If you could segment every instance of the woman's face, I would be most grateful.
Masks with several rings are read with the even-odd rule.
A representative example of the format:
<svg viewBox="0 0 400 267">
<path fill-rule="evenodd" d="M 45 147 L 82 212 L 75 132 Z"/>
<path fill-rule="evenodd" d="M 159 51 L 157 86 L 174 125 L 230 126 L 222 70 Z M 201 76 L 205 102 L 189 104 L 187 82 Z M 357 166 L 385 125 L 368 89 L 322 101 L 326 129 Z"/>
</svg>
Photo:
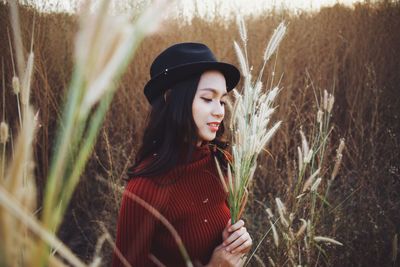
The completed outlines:
<svg viewBox="0 0 400 267">
<path fill-rule="evenodd" d="M 198 141 L 197 145 L 200 145 L 202 141 L 212 141 L 216 136 L 219 126 L 225 115 L 225 103 L 227 95 L 225 78 L 221 72 L 212 70 L 213 71 L 206 71 L 201 75 L 197 90 L 193 100 L 192 109 L 193 118 L 197 128 Z"/>
</svg>

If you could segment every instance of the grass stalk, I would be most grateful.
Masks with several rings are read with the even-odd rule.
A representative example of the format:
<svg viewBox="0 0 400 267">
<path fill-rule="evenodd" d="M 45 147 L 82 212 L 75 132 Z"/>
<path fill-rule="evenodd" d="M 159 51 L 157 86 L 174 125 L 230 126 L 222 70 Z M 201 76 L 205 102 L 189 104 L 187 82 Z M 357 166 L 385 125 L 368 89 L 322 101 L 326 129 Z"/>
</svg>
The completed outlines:
<svg viewBox="0 0 400 267">
<path fill-rule="evenodd" d="M 35 233 L 39 237 L 54 247 L 59 247 L 58 253 L 61 255 L 72 264 L 77 267 L 85 267 L 86 265 L 79 260 L 69 249 L 50 232 L 46 230 L 46 228 L 38 223 L 37 220 L 30 215 L 25 212 L 22 207 L 18 206 L 20 205 L 14 201 L 12 196 L 0 184 L 0 204 L 11 214 L 17 218 L 21 222 L 29 226 L 29 229 Z"/>
</svg>

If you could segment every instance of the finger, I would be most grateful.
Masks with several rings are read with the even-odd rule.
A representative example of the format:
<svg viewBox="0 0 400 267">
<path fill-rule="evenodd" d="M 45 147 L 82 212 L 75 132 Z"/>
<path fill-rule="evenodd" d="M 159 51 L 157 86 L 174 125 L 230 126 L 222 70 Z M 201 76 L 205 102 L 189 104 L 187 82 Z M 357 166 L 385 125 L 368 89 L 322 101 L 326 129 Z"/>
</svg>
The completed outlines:
<svg viewBox="0 0 400 267">
<path fill-rule="evenodd" d="M 242 220 L 240 220 L 238 221 L 234 224 L 228 228 L 229 233 L 230 232 L 233 232 L 239 229 L 244 226 L 244 221 Z"/>
<path fill-rule="evenodd" d="M 222 243 L 226 246 L 230 244 L 240 237 L 241 236 L 247 232 L 246 228 L 245 227 L 241 227 L 240 229 L 231 234 L 230 235 L 230 236 Z"/>
<path fill-rule="evenodd" d="M 226 247 L 226 250 L 229 251 L 233 252 L 234 251 L 241 251 L 236 249 L 239 247 L 250 239 L 250 235 L 246 232 L 238 238 L 233 242 Z"/>
<path fill-rule="evenodd" d="M 246 253 L 250 251 L 252 244 L 251 238 L 250 240 L 247 240 L 239 246 L 233 250 L 230 252 L 234 254 L 237 253 Z"/>
<path fill-rule="evenodd" d="M 229 219 L 222 233 L 222 235 L 223 241 L 227 239 L 228 238 L 230 233 L 229 232 L 228 230 L 231 225 L 231 219 Z"/>
</svg>

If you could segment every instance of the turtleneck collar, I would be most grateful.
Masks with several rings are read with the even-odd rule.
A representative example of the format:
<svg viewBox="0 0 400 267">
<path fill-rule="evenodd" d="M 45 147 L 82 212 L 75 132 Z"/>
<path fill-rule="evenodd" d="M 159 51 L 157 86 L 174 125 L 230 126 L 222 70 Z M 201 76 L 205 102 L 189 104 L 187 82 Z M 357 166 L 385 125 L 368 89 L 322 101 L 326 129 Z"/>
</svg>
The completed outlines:
<svg viewBox="0 0 400 267">
<path fill-rule="evenodd" d="M 198 161 L 210 155 L 213 148 L 212 149 L 212 145 L 208 142 L 204 143 L 203 143 L 199 146 L 194 146 L 190 147 L 192 150 L 192 154 L 188 155 L 189 148 L 184 149 L 181 151 L 180 164 L 191 163 Z M 188 161 L 187 159 L 188 156 L 191 158 Z"/>
</svg>

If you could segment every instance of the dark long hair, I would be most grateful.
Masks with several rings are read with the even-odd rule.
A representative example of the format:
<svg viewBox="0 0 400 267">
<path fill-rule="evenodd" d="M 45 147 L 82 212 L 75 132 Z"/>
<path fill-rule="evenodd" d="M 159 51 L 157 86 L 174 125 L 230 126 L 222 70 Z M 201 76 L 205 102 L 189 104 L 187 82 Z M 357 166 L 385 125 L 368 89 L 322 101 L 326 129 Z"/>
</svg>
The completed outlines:
<svg viewBox="0 0 400 267">
<path fill-rule="evenodd" d="M 165 97 L 160 97 L 152 103 L 152 108 L 149 115 L 147 125 L 143 137 L 141 146 L 137 154 L 135 164 L 129 168 L 127 174 L 129 179 L 139 176 L 144 177 L 149 177 L 161 174 L 176 166 L 181 160 L 182 154 L 185 152 L 183 162 L 189 162 L 197 141 L 197 129 L 193 118 L 192 109 L 193 100 L 196 93 L 201 74 L 197 74 L 174 84 L 167 93 Z M 214 140 L 208 143 L 212 147 L 211 151 L 219 160 L 224 167 L 227 162 L 225 150 L 229 144 L 222 138 L 224 131 L 224 126 L 222 122 Z"/>
</svg>

